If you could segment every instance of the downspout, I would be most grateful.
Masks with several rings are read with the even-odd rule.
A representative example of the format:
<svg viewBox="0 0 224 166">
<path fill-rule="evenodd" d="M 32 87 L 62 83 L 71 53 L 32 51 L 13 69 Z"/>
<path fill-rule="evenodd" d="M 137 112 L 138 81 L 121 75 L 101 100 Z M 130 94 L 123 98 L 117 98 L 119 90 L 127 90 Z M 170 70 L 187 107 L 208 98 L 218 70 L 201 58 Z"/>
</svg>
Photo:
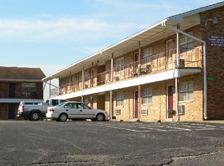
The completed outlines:
<svg viewBox="0 0 224 166">
<path fill-rule="evenodd" d="M 163 22 L 162 25 L 171 30 L 179 33 L 189 37 L 202 43 L 203 45 L 203 63 L 204 71 L 203 69 L 204 73 L 203 72 L 204 79 L 204 119 L 208 119 L 207 114 L 207 81 L 206 66 L 206 42 L 196 37 L 184 32 L 173 27 L 165 24 L 167 23 L 165 22 Z"/>
<path fill-rule="evenodd" d="M 109 108 L 110 112 L 109 111 L 110 115 L 110 118 L 112 121 L 113 117 L 112 113 L 113 109 L 112 111 L 113 107 L 112 104 L 113 106 L 113 101 L 112 96 L 113 98 L 113 93 L 111 89 L 111 85 L 113 82 L 113 55 L 112 53 L 111 63 L 111 67 L 110 82 L 110 103 L 109 101 L 110 105 L 110 110 Z"/>
</svg>

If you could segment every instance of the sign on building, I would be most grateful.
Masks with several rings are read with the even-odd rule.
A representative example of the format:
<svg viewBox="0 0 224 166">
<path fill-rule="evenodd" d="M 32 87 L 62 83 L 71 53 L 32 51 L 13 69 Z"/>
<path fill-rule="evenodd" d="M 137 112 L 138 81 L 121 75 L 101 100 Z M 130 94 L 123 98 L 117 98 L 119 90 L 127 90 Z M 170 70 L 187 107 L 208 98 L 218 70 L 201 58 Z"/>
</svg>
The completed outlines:
<svg viewBox="0 0 224 166">
<path fill-rule="evenodd" d="M 211 46 L 217 46 L 224 47 L 224 35 L 210 35 L 208 38 L 208 45 Z"/>
</svg>

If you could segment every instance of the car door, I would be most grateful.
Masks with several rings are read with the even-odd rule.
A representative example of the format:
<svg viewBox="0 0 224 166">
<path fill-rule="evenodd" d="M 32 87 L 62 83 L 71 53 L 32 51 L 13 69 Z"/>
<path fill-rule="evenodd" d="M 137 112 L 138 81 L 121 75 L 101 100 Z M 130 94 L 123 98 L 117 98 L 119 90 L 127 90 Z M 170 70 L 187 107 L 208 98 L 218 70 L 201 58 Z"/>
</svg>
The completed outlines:
<svg viewBox="0 0 224 166">
<path fill-rule="evenodd" d="M 77 110 L 77 106 L 76 103 L 68 103 L 64 105 L 64 109 L 67 114 L 68 114 L 69 118 L 79 118 L 80 115 L 78 114 L 80 114 L 78 108 Z"/>
<path fill-rule="evenodd" d="M 80 114 L 80 118 L 94 118 L 95 116 L 92 109 L 90 107 L 83 103 L 77 103 L 77 109 L 78 109 Z"/>
</svg>

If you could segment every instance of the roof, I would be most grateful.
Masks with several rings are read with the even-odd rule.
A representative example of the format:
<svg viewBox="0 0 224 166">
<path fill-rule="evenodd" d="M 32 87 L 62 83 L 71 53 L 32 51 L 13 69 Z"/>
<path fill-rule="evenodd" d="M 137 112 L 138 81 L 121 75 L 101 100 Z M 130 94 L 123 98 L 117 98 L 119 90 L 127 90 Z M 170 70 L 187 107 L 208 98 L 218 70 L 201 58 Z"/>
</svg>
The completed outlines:
<svg viewBox="0 0 224 166">
<path fill-rule="evenodd" d="M 49 76 L 44 78 L 43 81 L 47 81 L 56 78 L 63 78 L 71 75 L 73 71 L 77 71 L 91 67 L 93 63 L 98 63 L 98 65 L 102 65 L 106 61 L 111 59 L 113 54 L 114 58 L 122 55 L 128 52 L 139 49 L 139 43 L 141 47 L 143 47 L 161 39 L 168 37 L 176 33 L 171 31 L 162 25 L 178 26 L 176 25 L 179 24 L 182 31 L 199 24 L 201 20 L 200 19 L 200 13 L 217 8 L 224 6 L 224 1 L 218 3 L 211 5 L 203 7 L 186 12 L 168 17 L 161 21 L 143 30 L 112 45 L 100 51 L 69 66 Z"/>
<path fill-rule="evenodd" d="M 13 80 L 14 81 L 28 80 L 31 81 L 40 81 L 46 76 L 40 68 L 35 68 L 17 67 L 8 67 L 0 66 L 0 80 L 3 81 Z"/>
</svg>

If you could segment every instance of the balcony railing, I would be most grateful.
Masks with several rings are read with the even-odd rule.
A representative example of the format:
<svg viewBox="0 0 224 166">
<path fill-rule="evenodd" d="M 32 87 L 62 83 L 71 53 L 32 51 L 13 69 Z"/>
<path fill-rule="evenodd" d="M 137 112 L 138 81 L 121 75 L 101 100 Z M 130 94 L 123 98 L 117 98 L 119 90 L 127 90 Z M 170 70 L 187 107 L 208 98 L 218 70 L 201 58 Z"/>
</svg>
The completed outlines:
<svg viewBox="0 0 224 166">
<path fill-rule="evenodd" d="M 105 84 L 107 84 L 114 81 L 118 81 L 122 80 L 129 79 L 150 74 L 154 74 L 165 71 L 172 70 L 175 68 L 176 60 L 176 49 L 172 49 L 174 50 L 171 50 L 150 56 L 139 61 L 132 62 L 116 68 L 111 72 L 111 70 L 109 70 L 99 73 L 95 75 L 84 77 L 83 80 L 77 80 L 73 82 L 62 85 L 61 85 L 59 89 L 52 89 L 51 92 L 51 96 L 56 95 L 65 94 L 77 91 L 88 88 L 99 86 Z M 180 59 L 180 63 L 179 68 L 182 67 L 189 68 L 202 67 L 202 57 L 199 51 L 199 48 L 195 48 L 193 49 L 179 54 Z M 111 74 L 112 72 L 112 76 L 111 78 Z"/>
<path fill-rule="evenodd" d="M 21 91 L 16 91 L 13 93 L 9 93 L 9 91 L 5 90 L 0 90 L 0 98 L 22 98 L 27 99 L 31 98 L 35 99 L 35 98 L 37 99 L 38 98 L 37 93 L 37 92 Z"/>
</svg>

